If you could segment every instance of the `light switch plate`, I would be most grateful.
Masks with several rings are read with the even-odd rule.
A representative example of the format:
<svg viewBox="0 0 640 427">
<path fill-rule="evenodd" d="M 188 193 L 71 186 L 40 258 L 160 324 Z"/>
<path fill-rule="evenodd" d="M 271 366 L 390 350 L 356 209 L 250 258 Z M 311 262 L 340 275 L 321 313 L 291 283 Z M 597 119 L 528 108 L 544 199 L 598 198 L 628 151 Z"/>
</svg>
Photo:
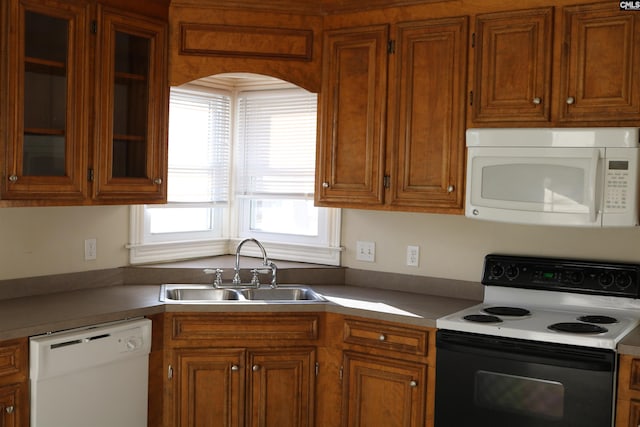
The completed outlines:
<svg viewBox="0 0 640 427">
<path fill-rule="evenodd" d="M 375 242 L 361 241 L 357 241 L 356 248 L 357 252 L 356 255 L 356 259 L 360 261 L 371 262 L 375 262 Z"/>
</svg>

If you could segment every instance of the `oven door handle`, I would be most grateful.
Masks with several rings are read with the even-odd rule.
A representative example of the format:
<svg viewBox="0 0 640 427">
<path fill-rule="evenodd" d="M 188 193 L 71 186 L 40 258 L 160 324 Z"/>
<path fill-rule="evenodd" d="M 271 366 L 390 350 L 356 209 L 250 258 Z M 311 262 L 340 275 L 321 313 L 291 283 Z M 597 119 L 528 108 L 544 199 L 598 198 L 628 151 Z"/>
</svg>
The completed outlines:
<svg viewBox="0 0 640 427">
<path fill-rule="evenodd" d="M 439 330 L 436 335 L 436 349 L 475 354 L 499 358 L 516 360 L 547 365 L 567 367 L 588 370 L 609 372 L 615 369 L 615 354 L 612 350 L 590 348 L 551 343 L 546 343 L 482 335 L 455 331 Z"/>
</svg>

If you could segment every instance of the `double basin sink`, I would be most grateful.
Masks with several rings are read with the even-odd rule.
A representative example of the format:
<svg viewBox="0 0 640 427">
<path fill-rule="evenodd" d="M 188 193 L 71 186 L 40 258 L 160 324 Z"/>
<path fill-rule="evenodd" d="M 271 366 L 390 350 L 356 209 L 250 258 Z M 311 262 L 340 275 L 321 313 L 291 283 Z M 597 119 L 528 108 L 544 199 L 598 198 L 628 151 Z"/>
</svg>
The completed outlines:
<svg viewBox="0 0 640 427">
<path fill-rule="evenodd" d="M 229 301 L 230 302 L 249 302 L 253 301 L 285 303 L 322 302 L 326 300 L 323 297 L 308 287 L 296 285 L 282 285 L 276 288 L 265 287 L 261 288 L 243 288 L 239 289 L 231 288 L 215 288 L 211 285 L 181 284 L 166 284 L 161 286 L 161 293 L 160 298 L 162 302 L 169 303 L 216 303 Z"/>
</svg>

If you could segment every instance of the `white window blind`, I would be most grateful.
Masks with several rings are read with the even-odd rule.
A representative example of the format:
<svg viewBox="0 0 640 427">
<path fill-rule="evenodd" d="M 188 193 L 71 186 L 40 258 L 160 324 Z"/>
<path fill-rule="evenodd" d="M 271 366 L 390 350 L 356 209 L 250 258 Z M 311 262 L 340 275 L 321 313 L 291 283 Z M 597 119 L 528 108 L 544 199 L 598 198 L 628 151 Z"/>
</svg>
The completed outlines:
<svg viewBox="0 0 640 427">
<path fill-rule="evenodd" d="M 239 197 L 279 197 L 313 199 L 315 162 L 316 132 L 316 113 L 317 95 L 298 88 L 273 91 L 253 91 L 240 93 L 238 101 L 238 151 L 237 162 L 238 172 L 237 193 Z"/>
<path fill-rule="evenodd" d="M 188 91 L 173 89 L 171 93 L 169 131 L 168 203 L 184 203 L 203 202 L 227 204 L 229 200 L 231 142 L 230 128 L 231 114 L 231 97 L 220 94 L 208 94 L 204 96 Z"/>
</svg>

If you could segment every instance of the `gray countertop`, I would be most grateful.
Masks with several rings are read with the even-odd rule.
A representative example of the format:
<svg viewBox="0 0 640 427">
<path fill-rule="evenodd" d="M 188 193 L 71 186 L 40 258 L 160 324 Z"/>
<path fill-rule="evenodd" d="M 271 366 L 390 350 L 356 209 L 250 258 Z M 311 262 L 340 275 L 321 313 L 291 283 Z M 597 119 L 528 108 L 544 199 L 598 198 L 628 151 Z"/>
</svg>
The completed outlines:
<svg viewBox="0 0 640 427">
<path fill-rule="evenodd" d="M 166 312 L 188 311 L 199 312 L 223 312 L 323 311 L 355 315 L 416 325 L 434 327 L 437 318 L 478 303 L 479 301 L 353 286 L 313 286 L 314 290 L 324 296 L 328 301 L 323 303 L 287 303 L 283 304 L 260 302 L 230 302 L 207 304 L 164 304 L 159 301 L 160 287 L 156 285 L 120 285 L 0 300 L 0 340 L 23 337 L 116 320 Z"/>
<path fill-rule="evenodd" d="M 328 285 L 313 286 L 314 290 L 326 297 L 327 303 L 294 303 L 246 302 L 229 302 L 205 304 L 165 304 L 160 301 L 160 285 L 116 285 L 0 300 L 0 340 L 25 337 L 56 331 L 106 322 L 166 312 L 291 312 L 310 311 L 331 312 L 429 327 L 436 327 L 436 319 L 479 303 L 474 300 L 356 286 Z M 618 353 L 640 356 L 640 326 L 619 342 Z"/>
</svg>

